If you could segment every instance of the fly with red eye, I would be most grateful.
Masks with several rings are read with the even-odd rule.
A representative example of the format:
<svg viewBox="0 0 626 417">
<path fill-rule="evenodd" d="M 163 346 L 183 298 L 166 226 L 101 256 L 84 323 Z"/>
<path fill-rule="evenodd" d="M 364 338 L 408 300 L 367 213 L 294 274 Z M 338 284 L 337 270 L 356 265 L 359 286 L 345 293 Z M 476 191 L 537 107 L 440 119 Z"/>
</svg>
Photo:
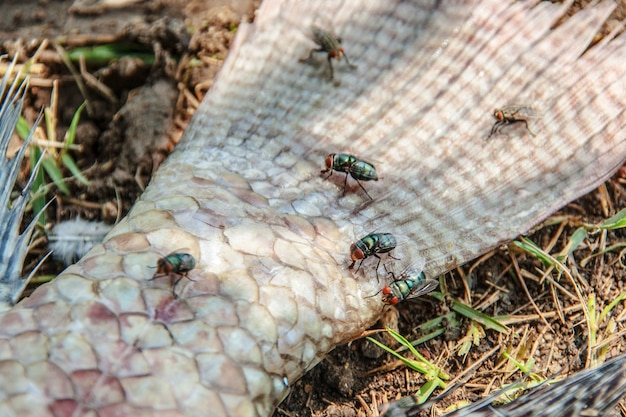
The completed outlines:
<svg viewBox="0 0 626 417">
<path fill-rule="evenodd" d="M 378 181 L 378 177 L 377 172 L 373 164 L 359 159 L 352 155 L 340 153 L 338 154 L 333 153 L 328 155 L 325 160 L 326 169 L 321 171 L 322 174 L 330 172 L 326 179 L 330 177 L 334 171 L 345 172 L 346 176 L 344 182 L 344 190 L 343 194 L 345 195 L 347 183 L 348 174 L 357 181 L 358 184 L 368 197 L 372 200 L 372 198 L 362 185 L 360 181 L 369 181 L 371 180 Z"/>
<path fill-rule="evenodd" d="M 359 261 L 359 266 L 357 267 L 357 271 L 359 270 L 363 260 L 371 256 L 376 257 L 378 261 L 376 268 L 376 275 L 378 279 L 378 271 L 381 261 L 379 254 L 386 253 L 393 259 L 400 260 L 392 256 L 389 252 L 396 248 L 397 242 L 395 237 L 390 233 L 371 233 L 353 243 L 350 248 L 350 254 L 352 262 L 348 269 L 352 269 L 357 261 Z"/>
<path fill-rule="evenodd" d="M 529 106 L 517 105 L 511 105 L 495 109 L 493 114 L 496 120 L 487 139 L 488 139 L 493 135 L 500 132 L 503 126 L 514 123 L 521 122 L 525 124 L 526 128 L 531 135 L 535 137 L 535 133 L 530 128 L 528 124 L 528 120 L 536 117 L 536 110 Z"/>
<path fill-rule="evenodd" d="M 388 285 L 384 287 L 375 294 L 372 297 L 382 292 L 382 301 L 388 305 L 395 305 L 402 301 L 419 297 L 437 289 L 439 285 L 439 281 L 427 278 L 423 272 L 422 267 L 418 267 L 414 265 L 407 268 L 397 276 L 393 272 L 386 269 L 387 273 L 392 277 L 393 281 Z"/>
<path fill-rule="evenodd" d="M 178 253 L 174 252 L 162 258 L 158 259 L 157 264 L 157 270 L 152 279 L 153 279 L 159 276 L 165 276 L 173 274 L 179 276 L 175 281 L 172 290 L 175 296 L 175 289 L 179 281 L 184 277 L 189 279 L 188 272 L 195 268 L 196 264 L 195 258 L 190 253 Z"/>
<path fill-rule="evenodd" d="M 300 61 L 305 62 L 311 62 L 314 53 L 326 53 L 330 71 L 330 80 L 334 80 L 334 72 L 332 64 L 332 60 L 333 58 L 341 62 L 342 57 L 345 57 L 347 63 L 352 69 L 356 68 L 356 65 L 351 64 L 346 54 L 344 49 L 341 45 L 341 39 L 333 34 L 314 25 L 311 30 L 313 40 L 320 48 L 311 50 L 308 58 Z"/>
<path fill-rule="evenodd" d="M 439 281 L 426 278 L 423 271 L 416 269 L 408 269 L 397 277 L 392 272 L 388 272 L 393 277 L 393 281 L 389 285 L 384 287 L 381 291 L 383 295 L 383 302 L 390 305 L 394 305 L 405 300 L 419 297 L 436 289 L 439 285 Z"/>
</svg>

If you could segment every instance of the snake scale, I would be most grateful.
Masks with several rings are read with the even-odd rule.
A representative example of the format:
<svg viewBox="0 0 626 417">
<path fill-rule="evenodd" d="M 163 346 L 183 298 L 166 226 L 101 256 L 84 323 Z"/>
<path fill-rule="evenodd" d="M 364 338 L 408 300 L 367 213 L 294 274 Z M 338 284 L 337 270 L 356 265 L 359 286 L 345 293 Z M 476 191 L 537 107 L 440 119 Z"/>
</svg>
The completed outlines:
<svg viewBox="0 0 626 417">
<path fill-rule="evenodd" d="M 0 416 L 268 416 L 288 392 L 287 388 L 335 346 L 353 337 L 378 320 L 382 300 L 371 296 L 380 286 L 367 262 L 358 274 L 348 268 L 350 242 L 371 231 L 384 231 L 404 237 L 397 254 L 405 260 L 424 259 L 427 276 L 442 273 L 522 233 L 560 207 L 606 180 L 626 159 L 626 36 L 608 36 L 587 49 L 616 5 L 605 0 L 564 19 L 569 3 L 481 1 L 324 1 L 282 2 L 268 0 L 261 6 L 253 24 L 241 26 L 229 56 L 174 153 L 165 162 L 133 209 L 100 244 L 74 265 L 0 317 Z M 326 154 L 346 151 L 376 164 L 380 181 L 365 183 L 372 202 L 351 179 L 345 196 L 341 174 L 325 180 L 318 175 Z M 312 24 L 337 31 L 355 69 L 335 61 L 334 82 L 329 81 L 325 57 L 316 65 L 299 62 L 315 46 L 307 34 Z M 158 259 L 181 248 L 194 255 L 197 265 L 173 296 L 170 277 L 151 279 Z M 495 107 L 509 104 L 534 105 L 539 117 L 529 122 L 536 137 L 514 124 L 488 139 Z"/>
</svg>

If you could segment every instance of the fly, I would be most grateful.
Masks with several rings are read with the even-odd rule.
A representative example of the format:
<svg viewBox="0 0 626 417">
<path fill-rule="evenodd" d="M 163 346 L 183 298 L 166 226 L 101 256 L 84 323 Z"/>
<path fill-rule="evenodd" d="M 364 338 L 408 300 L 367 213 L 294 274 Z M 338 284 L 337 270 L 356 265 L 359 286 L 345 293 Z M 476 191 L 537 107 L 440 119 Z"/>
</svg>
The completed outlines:
<svg viewBox="0 0 626 417">
<path fill-rule="evenodd" d="M 172 289 L 174 293 L 176 286 L 183 276 L 188 278 L 188 272 L 195 268 L 196 262 L 194 256 L 188 253 L 172 253 L 157 260 L 157 270 L 153 278 L 153 279 L 158 276 L 163 276 L 173 274 L 179 275 L 174 284 Z"/>
<path fill-rule="evenodd" d="M 348 267 L 352 270 L 356 261 L 360 261 L 357 270 L 357 272 L 365 258 L 372 256 L 375 256 L 378 260 L 376 271 L 378 277 L 378 270 L 381 260 L 378 254 L 387 253 L 392 258 L 398 260 L 398 258 L 393 257 L 389 252 L 396 248 L 397 242 L 395 237 L 390 233 L 372 233 L 353 243 L 350 248 L 350 255 L 353 263 Z"/>
<path fill-rule="evenodd" d="M 419 297 L 434 290 L 439 286 L 439 281 L 427 278 L 421 269 L 413 268 L 409 268 L 396 277 L 392 271 L 386 271 L 393 277 L 393 282 L 386 286 L 380 291 L 383 295 L 383 302 L 390 305 L 394 305 L 402 301 Z"/>
<path fill-rule="evenodd" d="M 532 107 L 520 105 L 511 105 L 495 109 L 493 115 L 497 119 L 492 128 L 488 139 L 494 134 L 499 132 L 503 126 L 513 123 L 522 122 L 525 124 L 526 128 L 531 135 L 535 137 L 535 133 L 529 128 L 528 121 L 536 116 L 536 112 Z"/>
<path fill-rule="evenodd" d="M 345 172 L 346 176 L 344 182 L 344 196 L 346 191 L 348 174 L 357 181 L 360 187 L 372 201 L 372 198 L 362 185 L 360 181 L 369 181 L 371 180 L 378 181 L 378 178 L 376 170 L 373 164 L 359 159 L 352 155 L 340 153 L 339 154 L 331 153 L 325 159 L 326 168 L 320 172 L 323 174 L 330 172 L 330 174 L 324 179 L 328 179 L 332 175 L 333 171 Z"/>
<path fill-rule="evenodd" d="M 334 80 L 334 72 L 332 64 L 332 59 L 334 58 L 341 62 L 342 57 L 345 57 L 347 64 L 352 68 L 356 68 L 356 65 L 351 64 L 341 44 L 341 39 L 333 34 L 318 27 L 314 26 L 311 30 L 314 41 L 320 48 L 311 50 L 308 58 L 300 61 L 305 62 L 310 62 L 314 53 L 319 52 L 327 53 L 327 58 L 330 70 L 330 80 Z"/>
</svg>

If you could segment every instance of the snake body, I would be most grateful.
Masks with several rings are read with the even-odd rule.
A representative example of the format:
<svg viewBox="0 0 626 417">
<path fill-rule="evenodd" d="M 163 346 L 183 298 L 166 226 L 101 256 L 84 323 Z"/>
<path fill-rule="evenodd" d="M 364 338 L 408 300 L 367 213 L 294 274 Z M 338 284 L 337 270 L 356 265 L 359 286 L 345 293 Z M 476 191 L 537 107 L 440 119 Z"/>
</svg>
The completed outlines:
<svg viewBox="0 0 626 417">
<path fill-rule="evenodd" d="M 263 4 L 253 24 L 241 26 L 227 61 L 178 145 L 127 217 L 116 226 L 101 245 L 0 318 L 0 416 L 67 415 L 268 416 L 298 378 L 335 347 L 374 323 L 382 309 L 382 299 L 372 296 L 380 286 L 367 260 L 358 273 L 348 269 L 350 243 L 372 231 L 391 232 L 404 242 L 395 254 L 405 262 L 423 258 L 428 277 L 444 272 L 525 231 L 559 207 L 597 186 L 622 164 L 626 156 L 626 37 L 605 38 L 592 48 L 586 49 L 616 4 L 603 1 L 561 21 L 568 5 L 490 0 L 475 2 L 402 1 L 288 2 L 268 1 Z M 366 184 L 372 201 L 353 183 L 342 197 L 343 178 L 322 179 L 319 175 L 326 154 L 342 151 L 375 163 L 380 181 Z M 306 35 L 312 25 L 330 27 L 342 36 L 342 43 L 357 69 L 335 65 L 334 83 L 329 81 L 324 56 L 318 65 L 299 62 L 315 45 Z M 536 137 L 511 125 L 489 139 L 493 108 L 514 103 L 534 106 L 541 116 L 529 123 Z M 180 249 L 195 256 L 196 266 L 173 295 L 170 276 L 152 279 L 158 259 Z"/>
</svg>

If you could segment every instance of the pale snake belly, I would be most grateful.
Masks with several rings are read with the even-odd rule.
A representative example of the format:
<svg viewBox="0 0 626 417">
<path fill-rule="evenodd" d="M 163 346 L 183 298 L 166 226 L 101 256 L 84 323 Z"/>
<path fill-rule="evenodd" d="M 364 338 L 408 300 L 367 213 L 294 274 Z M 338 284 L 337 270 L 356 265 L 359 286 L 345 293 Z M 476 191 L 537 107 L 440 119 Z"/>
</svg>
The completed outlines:
<svg viewBox="0 0 626 417">
<path fill-rule="evenodd" d="M 380 297 L 371 297 L 381 286 L 367 265 L 358 273 L 348 269 L 350 243 L 376 229 L 405 237 L 406 244 L 399 249 L 404 258 L 423 258 L 429 277 L 444 272 L 525 231 L 559 207 L 597 186 L 622 164 L 626 156 L 626 37 L 620 36 L 585 51 L 615 5 L 604 1 L 555 25 L 568 7 L 545 3 L 487 1 L 479 2 L 318 2 L 287 4 L 269 1 L 262 6 L 253 25 L 242 25 L 226 63 L 177 147 L 126 218 L 82 260 L 0 317 L 0 415 L 105 415 L 267 416 L 288 392 L 288 387 L 337 345 L 357 335 L 377 320 L 382 308 Z M 381 180 L 365 184 L 373 202 L 353 183 L 342 197 L 343 176 L 325 180 L 318 176 L 325 156 L 332 152 L 349 152 L 376 163 Z M 335 82 L 328 82 L 324 57 L 319 66 L 299 62 L 315 46 L 305 35 L 312 24 L 326 26 L 341 34 L 354 71 L 335 61 Z M 536 138 L 514 127 L 486 140 L 493 123 L 492 108 L 511 103 L 536 105 L 540 116 L 531 123 Z M 169 277 L 151 280 L 158 258 L 181 249 L 193 254 L 198 264 L 173 297 Z"/>
</svg>

